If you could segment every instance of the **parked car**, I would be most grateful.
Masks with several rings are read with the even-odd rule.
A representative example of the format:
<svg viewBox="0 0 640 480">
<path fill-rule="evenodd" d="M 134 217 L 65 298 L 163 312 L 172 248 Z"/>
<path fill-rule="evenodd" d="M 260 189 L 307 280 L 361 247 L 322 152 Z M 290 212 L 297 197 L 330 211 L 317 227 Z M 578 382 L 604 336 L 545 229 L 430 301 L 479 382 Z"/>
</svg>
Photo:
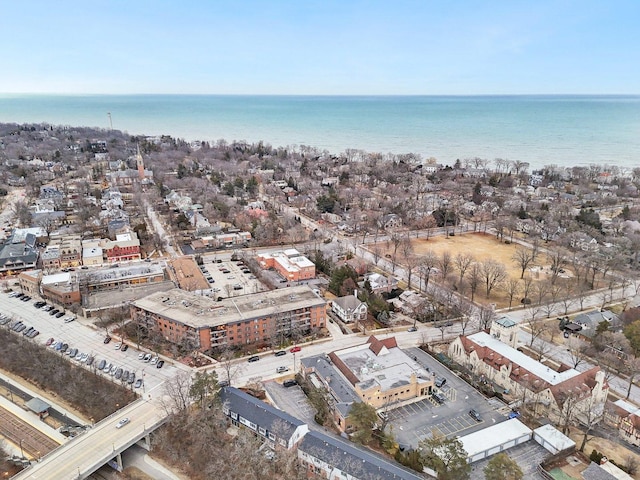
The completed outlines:
<svg viewBox="0 0 640 480">
<path fill-rule="evenodd" d="M 61 311 L 56 314 L 55 315 L 56 318 L 60 318 L 64 316 L 65 314 L 66 313 Z"/>
<path fill-rule="evenodd" d="M 120 349 L 120 351 L 124 352 L 128 350 L 128 348 L 129 348 L 127 344 L 123 344 Z"/>
<path fill-rule="evenodd" d="M 156 365 L 156 368 L 160 369 L 161 368 L 162 368 L 165 362 L 163 361 L 165 360 L 159 360 Z"/>
<path fill-rule="evenodd" d="M 417 328 L 415 327 L 411 327 L 406 331 L 411 332 L 416 332 L 417 330 Z"/>
<path fill-rule="evenodd" d="M 58 348 L 55 349 L 61 352 L 59 353 L 65 354 L 69 347 L 70 346 L 66 343 L 63 343 L 58 350 Z"/>
<path fill-rule="evenodd" d="M 119 429 L 121 428 L 130 422 L 130 418 L 126 417 L 122 419 L 116 424 L 116 428 Z"/>
<path fill-rule="evenodd" d="M 434 383 L 436 387 L 441 388 L 446 382 L 446 378 L 437 376 L 435 381 Z"/>
<path fill-rule="evenodd" d="M 108 362 L 103 369 L 103 372 L 107 373 L 112 369 L 113 365 L 112 363 Z"/>
<path fill-rule="evenodd" d="M 140 388 L 142 386 L 143 382 L 144 381 L 140 378 L 138 378 L 135 382 L 135 388 Z"/>
<path fill-rule="evenodd" d="M 21 331 L 25 330 L 26 326 L 27 325 L 21 324 L 17 327 L 16 332 L 20 333 Z"/>
<path fill-rule="evenodd" d="M 122 374 L 121 381 L 124 383 L 126 383 L 128 380 L 130 372 L 128 370 L 124 370 Z"/>
<path fill-rule="evenodd" d="M 70 358 L 75 358 L 75 357 L 78 353 L 78 349 L 74 347 L 69 350 L 68 354 Z"/>
<path fill-rule="evenodd" d="M 276 352 L 273 354 L 277 357 L 283 356 L 286 355 L 287 352 L 285 350 L 281 350 Z"/>
<path fill-rule="evenodd" d="M 34 329 L 34 327 L 29 327 L 29 328 L 23 331 L 22 334 L 25 336 L 32 332 Z"/>
<path fill-rule="evenodd" d="M 75 317 L 67 317 L 64 319 L 64 323 L 69 323 L 74 321 L 75 319 Z"/>
<path fill-rule="evenodd" d="M 152 365 L 158 364 L 157 363 L 159 359 L 159 357 L 158 356 L 154 356 L 154 358 L 153 356 L 150 362 L 151 366 Z"/>
<path fill-rule="evenodd" d="M 283 382 L 283 387 L 288 388 L 297 385 L 297 383 L 296 381 L 292 379 L 288 379 Z"/>
<path fill-rule="evenodd" d="M 118 366 L 114 364 L 109 371 L 109 374 L 112 376 L 114 376 L 116 373 L 119 367 Z"/>
<path fill-rule="evenodd" d="M 104 344 L 107 344 L 111 341 L 111 337 L 110 336 L 106 336 L 103 341 Z"/>
<path fill-rule="evenodd" d="M 280 366 L 276 368 L 276 372 L 279 373 L 283 373 L 289 370 L 289 368 L 284 366 Z"/>
<path fill-rule="evenodd" d="M 103 370 L 107 363 L 105 359 L 101 359 L 98 365 L 98 370 Z"/>
<path fill-rule="evenodd" d="M 145 357 L 145 353 L 141 353 L 138 355 L 138 359 L 140 360 L 143 360 Z"/>
<path fill-rule="evenodd" d="M 151 362 L 150 361 L 152 357 L 153 356 L 149 353 L 148 353 L 144 356 L 143 361 L 147 362 Z"/>
<path fill-rule="evenodd" d="M 114 346 L 115 350 L 119 350 L 121 348 L 122 344 L 120 343 L 116 343 Z"/>
<path fill-rule="evenodd" d="M 248 358 L 248 362 L 252 363 L 260 360 L 260 357 L 258 356 L 252 356 Z"/>
<path fill-rule="evenodd" d="M 34 338 L 38 335 L 39 335 L 40 332 L 38 330 L 34 330 L 27 336 L 30 338 Z"/>
<path fill-rule="evenodd" d="M 119 380 L 120 379 L 122 378 L 123 373 L 123 369 L 120 367 L 118 367 L 115 373 L 115 378 Z"/>
<path fill-rule="evenodd" d="M 292 353 L 300 352 L 301 351 L 301 347 L 299 346 L 295 346 L 291 348 L 290 351 Z"/>
<path fill-rule="evenodd" d="M 54 341 L 54 338 L 52 337 L 48 339 L 45 344 L 46 346 L 50 346 Z"/>
<path fill-rule="evenodd" d="M 49 315 L 51 315 L 52 316 L 57 314 L 58 312 L 59 314 L 59 310 L 54 308 L 55 309 L 53 309 L 49 311 Z"/>
<path fill-rule="evenodd" d="M 434 400 L 438 403 L 441 404 L 445 403 L 446 399 L 446 398 L 442 393 L 438 392 L 433 392 L 431 395 Z"/>
<path fill-rule="evenodd" d="M 85 363 L 87 366 L 91 366 L 92 365 L 94 361 L 94 357 L 91 355 L 89 355 L 86 360 Z"/>
<path fill-rule="evenodd" d="M 472 409 L 469 411 L 469 415 L 477 421 L 479 422 L 482 421 L 481 414 L 480 416 L 479 412 L 474 409 Z"/>
<path fill-rule="evenodd" d="M 129 384 L 133 384 L 135 381 L 135 374 L 134 372 L 130 372 L 127 382 Z"/>
</svg>

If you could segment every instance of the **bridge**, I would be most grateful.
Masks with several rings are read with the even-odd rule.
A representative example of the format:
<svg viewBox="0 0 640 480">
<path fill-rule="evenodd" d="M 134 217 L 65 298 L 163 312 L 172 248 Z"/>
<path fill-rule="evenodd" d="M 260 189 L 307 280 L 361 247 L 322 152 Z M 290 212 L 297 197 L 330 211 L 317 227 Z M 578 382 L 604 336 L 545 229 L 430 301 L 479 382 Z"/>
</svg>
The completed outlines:
<svg viewBox="0 0 640 480">
<path fill-rule="evenodd" d="M 149 434 L 165 422 L 167 417 L 167 413 L 158 400 L 153 401 L 144 399 L 139 399 L 96 424 L 90 429 L 42 457 L 39 462 L 33 464 L 12 478 L 16 480 L 39 479 L 75 480 L 85 478 L 105 464 L 115 461 L 118 467 L 122 468 L 121 453 L 133 445 L 144 439 L 147 448 L 149 448 Z M 119 428 L 115 428 L 119 421 L 126 417 L 130 419 L 129 423 Z"/>
</svg>

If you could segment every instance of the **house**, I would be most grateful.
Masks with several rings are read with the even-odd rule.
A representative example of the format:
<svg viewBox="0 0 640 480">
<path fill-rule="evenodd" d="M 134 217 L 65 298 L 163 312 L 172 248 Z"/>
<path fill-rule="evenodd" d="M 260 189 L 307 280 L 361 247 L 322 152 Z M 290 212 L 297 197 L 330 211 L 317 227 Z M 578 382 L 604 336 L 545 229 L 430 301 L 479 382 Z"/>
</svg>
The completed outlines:
<svg viewBox="0 0 640 480">
<path fill-rule="evenodd" d="M 231 423 L 238 427 L 243 426 L 249 429 L 269 444 L 273 448 L 284 448 L 288 450 L 294 449 L 309 430 L 308 426 L 300 420 L 238 389 L 231 387 L 223 387 L 220 391 L 220 399 L 222 403 L 223 413 L 231 419 Z"/>
<path fill-rule="evenodd" d="M 599 310 L 592 310 L 594 311 L 579 314 L 574 318 L 572 323 L 582 327 L 579 331 L 581 335 L 591 339 L 596 335 L 598 327 L 602 322 L 607 321 L 609 325 L 608 329 L 612 331 L 620 331 L 622 328 L 622 323 L 618 316 L 614 313 L 608 310 L 601 311 Z"/>
<path fill-rule="evenodd" d="M 422 480 L 420 476 L 396 463 L 344 440 L 318 432 L 311 431 L 306 423 L 242 391 L 232 387 L 223 387 L 220 391 L 223 412 L 236 427 L 249 429 L 272 449 L 283 448 L 296 451 L 300 462 L 307 467 L 308 478 L 328 479 L 369 480 Z"/>
<path fill-rule="evenodd" d="M 372 292 L 376 293 L 385 292 L 390 292 L 394 289 L 398 287 L 398 279 L 394 277 L 382 275 L 375 272 L 365 274 L 364 279 L 364 283 L 368 282 Z"/>
<path fill-rule="evenodd" d="M 381 217 L 378 222 L 378 226 L 386 230 L 402 227 L 402 220 L 400 216 L 392 213 L 393 214 L 387 214 Z"/>
<path fill-rule="evenodd" d="M 608 405 L 607 420 L 616 427 L 621 438 L 627 442 L 637 447 L 640 446 L 640 408 L 625 400 L 621 399 Z"/>
<path fill-rule="evenodd" d="M 578 234 L 572 236 L 570 240 L 570 245 L 572 248 L 581 250 L 586 252 L 590 252 L 594 253 L 599 251 L 599 246 L 597 241 L 595 238 L 582 234 Z"/>
<path fill-rule="evenodd" d="M 24 231 L 20 232 L 16 228 L 9 238 L 0 246 L 0 273 L 12 274 L 18 271 L 27 270 L 35 268 L 39 256 L 36 244 L 36 234 L 30 232 L 26 233 Z"/>
<path fill-rule="evenodd" d="M 499 385 L 503 388 L 521 397 L 527 404 L 531 405 L 535 414 L 545 416 L 555 423 L 565 422 L 567 415 L 575 415 L 580 421 L 594 423 L 603 416 L 604 408 L 608 393 L 608 385 L 603 371 L 597 366 L 583 372 L 562 365 L 556 370 L 529 357 L 515 348 L 500 341 L 496 336 L 502 334 L 495 331 L 495 321 L 489 333 L 481 332 L 468 336 L 460 336 L 449 345 L 449 355 L 455 362 L 466 367 L 476 375 Z"/>
<path fill-rule="evenodd" d="M 358 322 L 366 319 L 368 310 L 366 303 L 359 300 L 357 296 L 357 291 L 352 295 L 337 298 L 332 301 L 331 310 L 340 320 L 346 323 Z"/>
</svg>

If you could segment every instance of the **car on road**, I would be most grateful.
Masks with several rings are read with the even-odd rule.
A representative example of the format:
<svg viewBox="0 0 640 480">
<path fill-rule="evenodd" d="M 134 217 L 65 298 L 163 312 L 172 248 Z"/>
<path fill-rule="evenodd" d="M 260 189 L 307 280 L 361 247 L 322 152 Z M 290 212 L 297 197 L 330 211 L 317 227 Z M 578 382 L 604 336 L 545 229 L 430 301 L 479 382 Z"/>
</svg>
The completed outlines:
<svg viewBox="0 0 640 480">
<path fill-rule="evenodd" d="M 162 368 L 164 364 L 164 360 L 159 360 L 157 364 L 156 363 L 156 368 L 160 369 L 161 368 Z"/>
<path fill-rule="evenodd" d="M 415 327 L 411 327 L 406 331 L 411 332 L 416 332 L 417 330 L 417 328 Z"/>
<path fill-rule="evenodd" d="M 119 429 L 121 428 L 130 422 L 130 418 L 126 417 L 122 419 L 116 424 L 116 428 Z"/>
<path fill-rule="evenodd" d="M 472 409 L 468 411 L 469 415 L 477 421 L 479 422 L 483 420 L 482 419 L 481 416 L 477 410 L 473 409 Z"/>
<path fill-rule="evenodd" d="M 104 344 L 107 344 L 111 341 L 111 337 L 110 336 L 106 336 L 103 341 Z"/>
<path fill-rule="evenodd" d="M 260 360 L 260 357 L 258 356 L 252 356 L 248 358 L 248 362 L 252 363 Z"/>
<path fill-rule="evenodd" d="M 300 352 L 301 351 L 301 347 L 299 346 L 296 346 L 292 347 L 289 351 L 292 353 Z"/>
<path fill-rule="evenodd" d="M 276 368 L 276 372 L 279 373 L 283 373 L 289 370 L 289 368 L 284 366 L 280 366 Z"/>
<path fill-rule="evenodd" d="M 135 388 L 140 388 L 142 386 L 143 382 L 144 381 L 140 378 L 138 378 L 135 382 Z"/>
<path fill-rule="evenodd" d="M 292 379 L 288 379 L 283 382 L 283 387 L 288 388 L 297 385 L 297 383 L 296 381 Z"/>
<path fill-rule="evenodd" d="M 281 350 L 276 352 L 275 351 L 274 356 L 278 357 L 286 355 L 287 352 L 285 350 Z"/>
</svg>

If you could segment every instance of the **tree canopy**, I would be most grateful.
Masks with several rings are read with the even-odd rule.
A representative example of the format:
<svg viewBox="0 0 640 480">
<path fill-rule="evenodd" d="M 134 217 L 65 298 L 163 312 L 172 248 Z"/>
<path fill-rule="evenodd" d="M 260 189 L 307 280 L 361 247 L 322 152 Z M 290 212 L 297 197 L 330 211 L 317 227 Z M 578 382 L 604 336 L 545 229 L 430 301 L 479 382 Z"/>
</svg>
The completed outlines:
<svg viewBox="0 0 640 480">
<path fill-rule="evenodd" d="M 371 439 L 372 433 L 378 418 L 376 411 L 371 405 L 363 402 L 354 402 L 351 407 L 348 418 L 357 430 L 353 435 L 353 440 L 362 444 L 367 444 Z"/>
<path fill-rule="evenodd" d="M 424 440 L 420 442 L 421 452 L 421 458 L 424 466 L 430 468 L 436 472 L 438 480 L 467 480 L 471 471 L 471 467 L 467 462 L 467 453 L 464 449 L 462 443 L 456 438 L 449 438 L 439 435 L 435 435 L 430 438 Z"/>
<path fill-rule="evenodd" d="M 523 472 L 516 462 L 511 459 L 507 454 L 502 452 L 494 456 L 483 470 L 486 480 L 521 480 L 523 477 Z"/>
</svg>

